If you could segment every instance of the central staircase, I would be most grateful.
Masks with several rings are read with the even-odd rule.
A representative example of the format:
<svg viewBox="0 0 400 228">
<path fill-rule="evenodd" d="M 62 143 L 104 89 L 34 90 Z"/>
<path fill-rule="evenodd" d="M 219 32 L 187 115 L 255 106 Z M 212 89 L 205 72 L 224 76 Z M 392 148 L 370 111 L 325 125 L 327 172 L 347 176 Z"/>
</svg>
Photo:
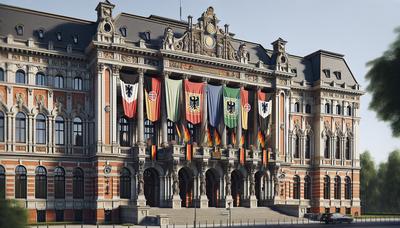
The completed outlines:
<svg viewBox="0 0 400 228">
<path fill-rule="evenodd" d="M 268 207 L 252 208 L 236 207 L 231 209 L 231 217 L 233 223 L 238 224 L 242 223 L 247 225 L 247 223 L 251 224 L 255 223 L 258 224 L 268 222 L 284 221 L 289 222 L 289 221 L 299 219 L 296 217 L 290 216 L 277 212 Z M 151 208 L 149 211 L 149 216 L 166 215 L 169 219 L 169 224 L 183 225 L 187 224 L 189 225 L 193 225 L 195 209 L 193 208 L 183 208 L 179 209 L 163 208 Z M 212 208 L 202 209 L 196 208 L 197 219 L 197 223 L 206 224 L 211 224 L 219 225 L 222 221 L 222 224 L 226 224 L 229 220 L 229 210 L 222 208 Z"/>
</svg>

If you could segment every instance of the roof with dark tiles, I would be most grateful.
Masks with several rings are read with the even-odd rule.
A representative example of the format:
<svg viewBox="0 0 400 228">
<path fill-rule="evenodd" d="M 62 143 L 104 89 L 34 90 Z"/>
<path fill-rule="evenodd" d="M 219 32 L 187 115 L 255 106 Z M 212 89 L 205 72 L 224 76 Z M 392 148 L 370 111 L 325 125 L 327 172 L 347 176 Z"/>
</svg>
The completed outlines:
<svg viewBox="0 0 400 228">
<path fill-rule="evenodd" d="M 82 51 L 90 44 L 97 30 L 97 22 L 85 20 L 27 9 L 0 4 L 0 36 L 5 37 L 11 34 L 15 39 L 28 40 L 30 37 L 46 46 L 49 41 L 52 41 L 55 47 L 65 48 L 70 43 L 74 50 Z M 320 50 L 303 57 L 288 54 L 289 62 L 292 69 L 295 69 L 296 75 L 293 80 L 299 82 L 305 81 L 311 83 L 320 80 L 328 82 L 334 81 L 338 84 L 346 83 L 346 85 L 352 86 L 358 84 L 342 55 L 336 53 Z M 135 43 L 141 39 L 146 40 L 146 33 L 150 34 L 150 40 L 145 41 L 150 43 L 152 47 L 159 47 L 163 38 L 165 28 L 168 26 L 172 27 L 176 37 L 182 36 L 186 30 L 188 23 L 176 20 L 153 15 L 148 17 L 144 17 L 126 13 L 120 13 L 114 19 L 115 28 L 119 33 L 121 27 L 126 27 L 127 34 L 126 39 Z M 271 62 L 272 51 L 264 48 L 261 44 L 246 41 L 235 38 L 232 38 L 232 44 L 237 50 L 241 43 L 246 43 L 247 48 L 250 55 L 249 63 L 255 64 L 260 61 L 270 67 Z M 17 25 L 23 25 L 24 29 L 23 35 L 17 35 L 16 28 Z M 43 29 L 45 33 L 43 40 L 38 38 L 38 29 Z M 327 78 L 322 71 L 325 69 L 329 69 L 331 73 L 331 77 Z M 337 71 L 341 73 L 341 79 L 336 78 L 333 72 Z M 62 40 L 58 41 L 56 36 L 59 31 L 62 36 Z M 78 43 L 74 45 L 73 36 L 78 36 Z"/>
</svg>

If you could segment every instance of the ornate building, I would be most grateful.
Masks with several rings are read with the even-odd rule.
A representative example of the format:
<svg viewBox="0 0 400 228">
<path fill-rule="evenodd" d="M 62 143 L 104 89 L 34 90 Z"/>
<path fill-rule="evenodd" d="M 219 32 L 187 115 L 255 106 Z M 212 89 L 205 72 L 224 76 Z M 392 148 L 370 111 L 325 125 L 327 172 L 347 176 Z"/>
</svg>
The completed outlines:
<svg viewBox="0 0 400 228">
<path fill-rule="evenodd" d="M 227 25 L 220 27 L 213 8 L 209 7 L 195 23 L 190 15 L 185 22 L 155 16 L 145 17 L 122 13 L 113 18 L 113 4 L 105 0 L 97 5 L 97 21 L 88 21 L 4 5 L 0 7 L 0 197 L 16 200 L 28 209 L 30 221 L 130 221 L 139 222 L 151 207 L 226 207 L 230 205 L 242 207 L 273 207 L 288 213 L 299 215 L 309 212 L 336 211 L 355 215 L 360 213 L 359 178 L 360 169 L 358 140 L 360 97 L 363 93 L 341 54 L 320 50 L 304 57 L 286 53 L 286 41 L 280 38 L 273 43 L 271 51 L 258 44 L 237 39 Z M 206 91 L 202 103 L 202 121 L 198 124 L 189 124 L 182 114 L 178 122 L 167 119 L 164 83 L 167 79 L 179 79 L 216 86 L 221 85 L 248 91 L 253 97 L 247 103 L 248 129 L 242 128 L 243 115 L 238 115 L 236 128 L 228 128 L 222 120 L 211 133 Z M 151 121 L 147 117 L 151 111 L 145 104 L 147 93 L 144 83 L 150 77 L 163 82 L 161 89 L 161 114 L 159 120 Z M 128 83 L 137 83 L 137 115 L 133 118 L 124 117 L 121 93 L 121 81 Z M 272 103 L 272 111 L 268 118 L 265 131 L 261 132 L 257 108 L 256 91 L 262 91 Z M 180 112 L 186 112 L 182 101 Z"/>
</svg>

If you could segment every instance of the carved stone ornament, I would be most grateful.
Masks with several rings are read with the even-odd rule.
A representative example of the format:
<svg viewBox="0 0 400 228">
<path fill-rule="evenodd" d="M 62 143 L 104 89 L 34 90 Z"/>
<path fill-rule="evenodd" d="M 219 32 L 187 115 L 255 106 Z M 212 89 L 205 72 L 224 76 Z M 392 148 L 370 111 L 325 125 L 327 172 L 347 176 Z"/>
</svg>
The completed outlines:
<svg viewBox="0 0 400 228">
<path fill-rule="evenodd" d="M 105 172 L 103 173 L 107 175 L 111 173 L 112 169 L 113 168 L 109 165 L 106 165 L 103 170 Z"/>
<path fill-rule="evenodd" d="M 249 54 L 247 50 L 246 44 L 244 43 L 242 43 L 239 48 L 238 53 L 239 60 L 238 58 L 238 60 L 242 63 L 247 64 L 249 59 Z"/>
<path fill-rule="evenodd" d="M 35 98 L 38 109 L 39 108 L 43 107 L 45 102 L 44 102 L 45 100 L 43 95 L 36 95 Z"/>
<path fill-rule="evenodd" d="M 62 97 L 56 97 L 55 106 L 56 110 L 59 112 L 61 112 L 63 104 L 62 101 L 63 100 Z"/>
<path fill-rule="evenodd" d="M 24 97 L 22 93 L 17 93 L 16 96 L 16 102 L 18 107 L 22 107 L 22 106 L 24 103 Z"/>
<path fill-rule="evenodd" d="M 174 50 L 174 35 L 173 31 L 171 27 L 166 27 L 164 33 L 163 45 L 163 49 L 168 50 Z"/>
</svg>

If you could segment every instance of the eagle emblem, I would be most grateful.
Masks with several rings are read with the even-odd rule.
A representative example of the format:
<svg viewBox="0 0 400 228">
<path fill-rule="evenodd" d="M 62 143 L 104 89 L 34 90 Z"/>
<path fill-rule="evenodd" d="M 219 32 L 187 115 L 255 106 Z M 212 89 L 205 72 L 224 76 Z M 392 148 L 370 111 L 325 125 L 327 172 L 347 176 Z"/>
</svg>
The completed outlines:
<svg viewBox="0 0 400 228">
<path fill-rule="evenodd" d="M 189 103 L 190 109 L 195 110 L 197 110 L 199 108 L 200 104 L 200 100 L 199 96 L 190 96 L 189 99 Z"/>
<path fill-rule="evenodd" d="M 125 92 L 127 97 L 130 98 L 131 97 L 133 93 L 133 89 L 132 85 L 125 85 Z"/>
<path fill-rule="evenodd" d="M 235 107 L 236 103 L 233 101 L 227 101 L 227 110 L 229 114 L 234 114 L 235 112 Z"/>
<path fill-rule="evenodd" d="M 262 112 L 265 113 L 268 111 L 268 102 L 264 102 L 266 101 L 262 102 Z"/>
</svg>

